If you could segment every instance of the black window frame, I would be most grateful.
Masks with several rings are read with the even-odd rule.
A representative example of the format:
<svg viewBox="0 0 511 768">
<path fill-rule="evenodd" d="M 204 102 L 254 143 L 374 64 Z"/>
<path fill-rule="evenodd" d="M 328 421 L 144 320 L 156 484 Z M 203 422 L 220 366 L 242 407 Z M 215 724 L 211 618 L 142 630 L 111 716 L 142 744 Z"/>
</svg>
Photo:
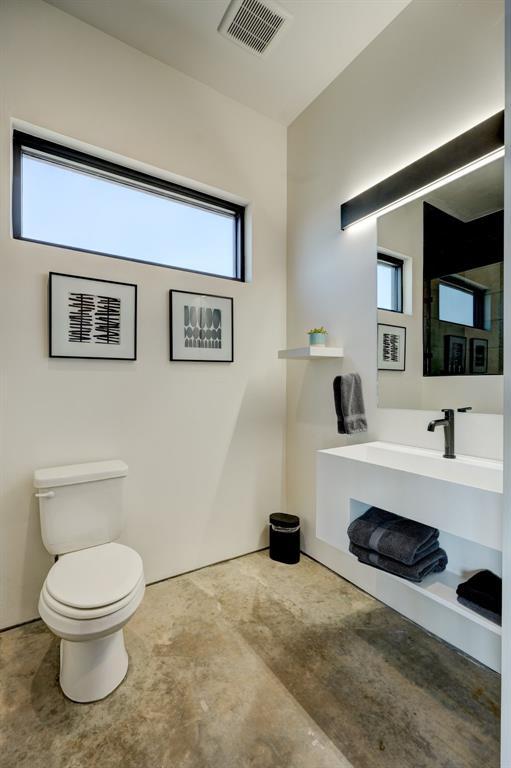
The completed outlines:
<svg viewBox="0 0 511 768">
<path fill-rule="evenodd" d="M 217 278 L 239 282 L 246 282 L 245 255 L 245 218 L 246 206 L 193 189 L 104 159 L 18 130 L 13 130 L 12 224 L 12 232 L 15 239 L 63 248 L 74 251 L 94 254 L 154 266 L 199 274 Z M 108 174 L 118 177 L 119 181 L 134 187 L 145 188 L 149 187 L 169 197 L 209 211 L 220 210 L 233 215 L 234 225 L 234 261 L 235 275 L 231 276 L 176 266 L 99 251 L 94 251 L 64 244 L 24 237 L 22 233 L 22 157 L 24 148 L 50 156 L 72 168 L 71 164 L 80 165 L 92 172 L 97 171 L 99 176 Z"/>
<path fill-rule="evenodd" d="M 404 302 L 404 290 L 403 286 L 404 268 L 404 260 L 378 251 L 377 256 L 377 263 L 385 263 L 394 267 L 399 275 L 397 294 L 396 295 L 398 309 L 390 309 L 377 306 L 378 310 L 396 313 L 397 314 L 403 314 L 404 310 L 403 306 Z"/>
</svg>

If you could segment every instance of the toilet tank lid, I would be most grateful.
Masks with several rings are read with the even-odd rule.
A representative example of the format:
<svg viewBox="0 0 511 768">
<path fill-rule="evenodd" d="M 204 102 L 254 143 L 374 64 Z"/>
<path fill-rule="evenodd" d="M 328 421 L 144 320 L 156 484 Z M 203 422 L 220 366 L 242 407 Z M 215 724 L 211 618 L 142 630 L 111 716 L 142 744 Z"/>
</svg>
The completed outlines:
<svg viewBox="0 0 511 768">
<path fill-rule="evenodd" d="M 128 467 L 122 460 L 109 460 L 108 461 L 92 462 L 39 469 L 34 472 L 34 488 L 43 488 L 56 487 L 89 482 L 97 481 L 127 476 L 128 471 Z"/>
</svg>

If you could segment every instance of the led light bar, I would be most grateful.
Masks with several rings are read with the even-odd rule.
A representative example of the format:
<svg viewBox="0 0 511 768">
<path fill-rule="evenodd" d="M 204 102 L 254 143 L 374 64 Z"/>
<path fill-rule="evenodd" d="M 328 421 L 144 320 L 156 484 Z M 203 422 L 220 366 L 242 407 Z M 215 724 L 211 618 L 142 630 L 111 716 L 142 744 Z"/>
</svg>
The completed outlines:
<svg viewBox="0 0 511 768">
<path fill-rule="evenodd" d="M 345 230 L 358 223 L 391 211 L 489 163 L 504 156 L 504 111 L 496 114 L 365 191 L 341 205 L 341 229 Z"/>
</svg>

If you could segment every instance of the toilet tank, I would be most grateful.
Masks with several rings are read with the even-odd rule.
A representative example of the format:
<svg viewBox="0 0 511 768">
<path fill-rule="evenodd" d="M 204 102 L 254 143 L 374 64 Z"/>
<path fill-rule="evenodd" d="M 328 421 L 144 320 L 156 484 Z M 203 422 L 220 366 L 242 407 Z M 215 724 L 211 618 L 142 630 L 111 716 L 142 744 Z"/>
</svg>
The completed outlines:
<svg viewBox="0 0 511 768">
<path fill-rule="evenodd" d="M 119 460 L 111 460 L 39 469 L 34 472 L 34 485 L 39 504 L 42 539 L 46 549 L 52 554 L 61 554 L 115 541 L 120 535 L 123 525 L 122 485 L 128 471 L 127 465 Z"/>
</svg>

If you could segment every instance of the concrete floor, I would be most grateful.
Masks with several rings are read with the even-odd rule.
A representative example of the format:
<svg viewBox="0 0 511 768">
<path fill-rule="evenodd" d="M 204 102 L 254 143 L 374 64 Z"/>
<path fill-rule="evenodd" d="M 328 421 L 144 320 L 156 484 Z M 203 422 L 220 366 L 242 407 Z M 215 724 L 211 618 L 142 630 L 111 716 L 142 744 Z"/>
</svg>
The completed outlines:
<svg viewBox="0 0 511 768">
<path fill-rule="evenodd" d="M 106 700 L 92 705 L 76 705 L 63 697 L 58 686 L 58 642 L 40 622 L 0 634 L 1 740 L 0 767 L 18 768 L 242 768 L 490 768 L 499 766 L 499 677 L 462 656 L 310 559 L 303 557 L 299 566 L 284 566 L 271 561 L 264 551 L 148 587 L 143 604 L 126 629 L 130 668 L 125 682 Z"/>
</svg>

